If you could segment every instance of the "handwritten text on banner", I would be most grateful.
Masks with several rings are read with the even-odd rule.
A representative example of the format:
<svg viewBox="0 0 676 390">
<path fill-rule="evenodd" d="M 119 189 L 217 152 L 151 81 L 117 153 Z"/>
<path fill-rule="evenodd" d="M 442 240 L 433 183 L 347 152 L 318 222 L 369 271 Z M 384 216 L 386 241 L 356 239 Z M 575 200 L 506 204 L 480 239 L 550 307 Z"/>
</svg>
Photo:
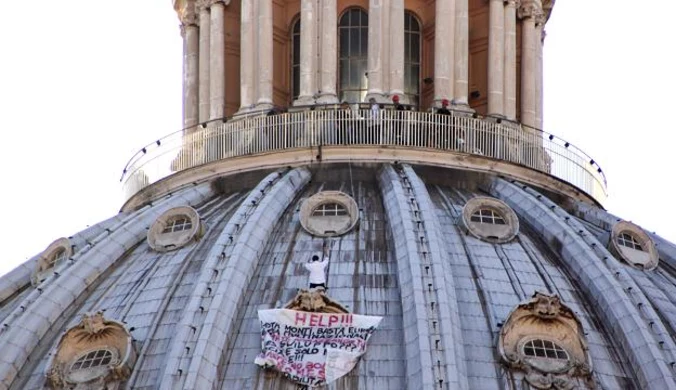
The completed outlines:
<svg viewBox="0 0 676 390">
<path fill-rule="evenodd" d="M 382 317 L 358 315 L 347 313 L 313 313 L 283 309 L 259 310 L 258 315 L 261 322 L 262 352 L 254 362 L 261 366 L 278 370 L 290 379 L 302 384 L 314 386 L 330 383 L 348 373 L 357 363 L 360 356 L 364 354 L 367 341 L 382 319 Z"/>
</svg>

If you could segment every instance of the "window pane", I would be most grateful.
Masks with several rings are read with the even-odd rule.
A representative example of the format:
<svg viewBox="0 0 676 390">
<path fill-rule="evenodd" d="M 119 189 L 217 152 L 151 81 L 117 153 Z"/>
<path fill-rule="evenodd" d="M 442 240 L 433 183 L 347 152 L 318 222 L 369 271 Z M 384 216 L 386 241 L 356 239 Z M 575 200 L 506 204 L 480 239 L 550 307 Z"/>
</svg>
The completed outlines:
<svg viewBox="0 0 676 390">
<path fill-rule="evenodd" d="M 339 65 L 340 71 L 340 89 L 342 90 L 347 88 L 349 79 L 349 61 L 347 60 L 342 59 L 341 61 L 340 59 L 340 67 Z"/>
<path fill-rule="evenodd" d="M 348 26 L 349 24 L 350 16 L 350 12 L 346 13 L 341 17 L 339 24 L 339 26 L 343 27 L 344 26 Z"/>
<path fill-rule="evenodd" d="M 411 26 L 410 30 L 413 31 L 418 32 L 420 31 L 420 27 L 419 23 L 416 18 L 412 15 L 410 14 L 408 15 L 411 15 L 411 19 L 410 26 Z"/>
<path fill-rule="evenodd" d="M 351 57 L 359 56 L 360 54 L 359 48 L 360 40 L 360 33 L 361 29 L 357 29 L 353 28 L 354 29 L 350 29 L 350 51 L 348 55 Z"/>
<path fill-rule="evenodd" d="M 350 69 L 350 88 L 353 89 L 359 89 L 359 88 L 361 84 L 360 80 L 361 76 L 360 71 L 361 70 L 359 66 L 352 66 Z"/>
<path fill-rule="evenodd" d="M 411 45 L 410 54 L 410 61 L 415 63 L 419 63 L 420 61 L 420 35 L 418 34 L 411 34 L 410 45 Z"/>
<path fill-rule="evenodd" d="M 368 28 L 361 28 L 360 31 L 360 54 L 363 58 L 368 56 Z"/>
<path fill-rule="evenodd" d="M 340 57 L 343 58 L 348 57 L 349 53 L 349 29 L 341 28 L 339 32 L 340 34 Z"/>
</svg>

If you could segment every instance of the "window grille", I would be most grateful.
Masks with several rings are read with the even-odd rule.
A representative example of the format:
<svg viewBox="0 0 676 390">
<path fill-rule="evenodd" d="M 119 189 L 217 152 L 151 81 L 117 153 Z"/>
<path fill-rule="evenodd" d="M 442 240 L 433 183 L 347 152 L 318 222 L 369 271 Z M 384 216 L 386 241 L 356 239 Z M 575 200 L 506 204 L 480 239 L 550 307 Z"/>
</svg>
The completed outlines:
<svg viewBox="0 0 676 390">
<path fill-rule="evenodd" d="M 568 353 L 561 347 L 552 341 L 540 339 L 533 339 L 526 343 L 523 348 L 523 352 L 525 356 L 553 359 L 564 360 L 569 360 Z"/>
<path fill-rule="evenodd" d="M 85 355 L 80 357 L 71 367 L 71 370 L 79 370 L 92 368 L 107 365 L 111 363 L 113 355 L 109 350 L 105 349 L 101 349 L 90 352 Z"/>
<path fill-rule="evenodd" d="M 643 249 L 641 245 L 638 241 L 634 236 L 628 233 L 620 233 L 622 234 L 618 235 L 617 240 L 618 244 L 629 248 L 641 251 L 643 251 Z"/>
<path fill-rule="evenodd" d="M 347 216 L 348 212 L 343 205 L 336 203 L 326 203 L 322 204 L 313 210 L 312 216 Z"/>
<path fill-rule="evenodd" d="M 475 222 L 488 224 L 501 225 L 505 225 L 506 223 L 503 217 L 492 209 L 480 209 L 473 213 L 470 219 L 471 222 Z"/>
<path fill-rule="evenodd" d="M 173 218 L 168 221 L 167 222 L 162 232 L 163 233 L 169 233 L 188 230 L 192 228 L 192 224 L 190 219 L 186 217 L 180 217 L 176 218 Z"/>
<path fill-rule="evenodd" d="M 54 266 L 59 262 L 66 258 L 66 250 L 62 248 L 61 248 L 49 258 L 48 262 L 48 267 L 50 268 Z"/>
</svg>

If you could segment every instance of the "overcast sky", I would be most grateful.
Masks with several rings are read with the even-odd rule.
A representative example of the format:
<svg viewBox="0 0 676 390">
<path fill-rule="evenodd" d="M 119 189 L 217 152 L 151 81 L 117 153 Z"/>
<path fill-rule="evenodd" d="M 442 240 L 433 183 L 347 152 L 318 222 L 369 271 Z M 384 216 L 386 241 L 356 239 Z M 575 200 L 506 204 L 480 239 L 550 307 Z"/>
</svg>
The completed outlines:
<svg viewBox="0 0 676 390">
<path fill-rule="evenodd" d="M 182 46 L 177 19 L 169 0 L 146 0 L 129 3 L 76 0 L 57 2 L 50 0 L 6 1 L 0 26 L 0 129 L 3 135 L 1 153 L 3 222 L 0 226 L 0 275 L 38 253 L 58 237 L 69 236 L 117 213 L 122 203 L 120 176 L 126 161 L 142 146 L 181 128 L 181 86 Z M 676 243 L 675 210 L 672 201 L 674 142 L 674 92 L 676 88 L 673 17 L 676 13 L 676 2 L 662 0 L 616 1 L 559 0 L 546 27 L 545 56 L 545 129 L 578 146 L 598 161 L 608 177 L 610 197 L 604 206 L 610 211 Z"/>
</svg>

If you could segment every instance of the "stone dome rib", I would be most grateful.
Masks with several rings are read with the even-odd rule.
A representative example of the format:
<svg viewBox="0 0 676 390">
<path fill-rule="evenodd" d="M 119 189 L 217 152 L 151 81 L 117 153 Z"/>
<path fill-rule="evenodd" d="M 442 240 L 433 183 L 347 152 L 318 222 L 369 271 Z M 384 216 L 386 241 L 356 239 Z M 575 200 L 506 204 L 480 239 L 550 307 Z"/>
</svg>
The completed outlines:
<svg viewBox="0 0 676 390">
<path fill-rule="evenodd" d="M 449 383 L 453 388 L 468 389 L 466 374 L 464 351 L 460 347 L 460 338 L 457 303 L 451 271 L 445 266 L 448 262 L 440 241 L 439 225 L 432 210 L 429 195 L 414 171 L 408 166 L 403 166 L 398 173 L 392 166 L 385 166 L 379 177 L 389 219 L 392 223 L 395 242 L 400 243 L 395 246 L 395 255 L 399 264 L 399 281 L 402 291 L 402 296 L 412 296 L 404 312 L 404 332 L 406 347 L 408 384 L 421 383 L 424 388 L 434 388 L 438 384 Z M 435 375 L 434 364 L 444 366 L 444 373 Z M 437 323 L 429 330 L 429 321 Z"/>
<path fill-rule="evenodd" d="M 309 181 L 310 173 L 305 169 L 300 168 L 285 173 L 255 208 L 244 225 L 235 243 L 227 266 L 221 276 L 221 281 L 215 290 L 211 309 L 207 312 L 203 327 L 200 331 L 195 350 L 199 352 L 195 359 L 191 360 L 183 387 L 194 388 L 201 386 L 211 387 L 217 380 L 217 366 L 213 363 L 219 360 L 221 349 L 225 347 L 226 337 L 232 333 L 231 327 L 246 288 L 257 266 L 259 251 L 264 245 L 274 224 L 300 189 Z M 170 376 L 164 375 L 165 380 Z"/>
<path fill-rule="evenodd" d="M 658 333 L 662 333 L 664 326 L 650 305 L 642 304 L 648 301 L 625 270 L 604 260 L 613 256 L 588 232 L 562 209 L 552 202 L 526 187 L 522 188 L 498 178 L 491 187 L 491 193 L 508 203 L 534 229 L 541 234 L 546 243 L 560 254 L 567 271 L 580 283 L 585 295 L 591 299 L 600 316 L 606 324 L 613 324 L 610 330 L 629 358 L 640 384 L 644 388 L 660 388 L 667 389 L 676 388 L 673 372 L 669 369 L 666 357 L 659 346 L 665 344 L 667 350 L 674 350 L 673 339 L 658 338 L 650 332 L 651 322 L 662 328 Z M 639 315 L 636 304 L 640 303 L 649 320 Z M 635 297 L 627 295 L 626 288 L 630 288 Z"/>
<path fill-rule="evenodd" d="M 240 233 L 238 227 L 246 223 L 249 208 L 259 202 L 265 192 L 279 180 L 281 173 L 275 172 L 265 178 L 244 198 L 243 202 L 238 202 L 237 208 L 220 233 L 210 244 L 210 249 L 206 255 L 205 262 L 197 276 L 197 280 L 182 314 L 181 319 L 177 325 L 176 336 L 169 347 L 166 364 L 161 377 L 163 382 L 162 386 L 170 386 L 172 381 L 180 380 L 176 375 L 179 370 L 185 370 L 181 364 L 186 348 L 194 347 L 190 340 L 199 327 L 203 326 L 205 316 L 204 311 L 209 309 L 209 301 L 205 298 L 212 296 L 215 285 L 221 278 L 214 280 L 215 272 L 222 274 L 227 264 L 223 255 L 231 255 L 234 241 Z"/>
</svg>

